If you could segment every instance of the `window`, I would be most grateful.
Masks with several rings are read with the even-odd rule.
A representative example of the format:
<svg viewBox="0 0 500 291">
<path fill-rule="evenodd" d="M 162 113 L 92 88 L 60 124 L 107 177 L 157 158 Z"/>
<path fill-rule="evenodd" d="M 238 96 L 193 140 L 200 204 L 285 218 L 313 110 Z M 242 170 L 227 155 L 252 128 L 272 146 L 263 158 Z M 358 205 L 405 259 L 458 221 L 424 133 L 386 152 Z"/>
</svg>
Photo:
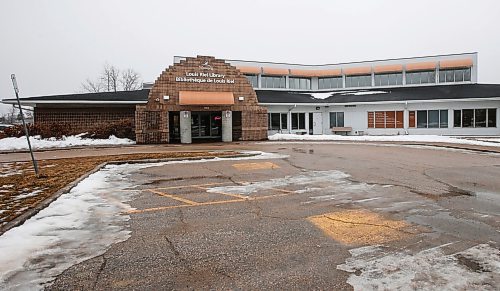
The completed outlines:
<svg viewBox="0 0 500 291">
<path fill-rule="evenodd" d="M 247 78 L 249 82 L 252 86 L 254 88 L 258 88 L 258 76 L 256 75 L 245 75 Z"/>
<path fill-rule="evenodd" d="M 451 82 L 463 82 L 470 81 L 471 79 L 471 68 L 467 68 L 466 69 L 462 69 L 440 70 L 439 73 L 439 81 L 440 83 Z"/>
<path fill-rule="evenodd" d="M 497 120 L 496 113 L 497 112 L 496 108 L 492 108 L 494 109 L 488 109 L 487 115 L 487 119 L 488 123 L 487 122 L 487 127 L 496 127 L 496 118 Z"/>
<path fill-rule="evenodd" d="M 372 80 L 371 75 L 361 75 L 357 76 L 346 76 L 346 87 L 364 87 L 371 86 L 372 84 Z"/>
<path fill-rule="evenodd" d="M 285 76 L 262 76 L 261 79 L 261 84 L 262 88 L 286 88 L 286 81 Z"/>
<path fill-rule="evenodd" d="M 427 111 L 417 111 L 417 128 L 427 128 Z"/>
<path fill-rule="evenodd" d="M 461 127 L 461 110 L 454 110 L 454 127 Z"/>
<path fill-rule="evenodd" d="M 454 110 L 454 127 L 473 127 L 477 128 L 486 127 L 496 127 L 496 114 L 497 108 L 490 108 L 488 109 L 470 109 Z"/>
<path fill-rule="evenodd" d="M 299 89 L 310 90 L 311 88 L 311 79 L 309 78 L 304 78 L 290 77 L 289 80 L 289 88 L 294 89 Z"/>
<path fill-rule="evenodd" d="M 268 113 L 268 129 L 271 130 L 286 130 L 287 128 L 287 113 Z"/>
<path fill-rule="evenodd" d="M 330 128 L 337 127 L 344 127 L 344 112 L 330 112 Z"/>
<path fill-rule="evenodd" d="M 406 72 L 406 84 L 418 84 L 435 83 L 435 71 L 422 71 L 418 72 Z"/>
<path fill-rule="evenodd" d="M 398 85 L 402 85 L 403 79 L 402 73 L 389 73 L 387 74 L 375 74 L 374 76 L 375 86 L 383 86 Z"/>
<path fill-rule="evenodd" d="M 417 111 L 409 111 L 409 127 L 412 128 L 448 128 L 448 110 L 419 110 Z M 416 120 L 414 119 L 416 115 Z"/>
<path fill-rule="evenodd" d="M 448 128 L 448 110 L 440 110 L 440 120 L 439 127 L 442 128 Z"/>
<path fill-rule="evenodd" d="M 474 110 L 472 109 L 465 109 L 463 110 L 462 111 L 462 127 L 473 127 L 474 125 Z"/>
<path fill-rule="evenodd" d="M 343 87 L 343 81 L 341 76 L 337 77 L 333 77 L 319 78 L 318 81 L 318 85 L 319 89 L 341 88 Z"/>
<path fill-rule="evenodd" d="M 403 118 L 404 114 L 403 111 L 377 111 L 373 112 L 368 112 L 368 128 L 403 128 L 404 126 Z"/>
<path fill-rule="evenodd" d="M 305 113 L 291 113 L 292 125 L 292 130 L 305 130 Z"/>
</svg>

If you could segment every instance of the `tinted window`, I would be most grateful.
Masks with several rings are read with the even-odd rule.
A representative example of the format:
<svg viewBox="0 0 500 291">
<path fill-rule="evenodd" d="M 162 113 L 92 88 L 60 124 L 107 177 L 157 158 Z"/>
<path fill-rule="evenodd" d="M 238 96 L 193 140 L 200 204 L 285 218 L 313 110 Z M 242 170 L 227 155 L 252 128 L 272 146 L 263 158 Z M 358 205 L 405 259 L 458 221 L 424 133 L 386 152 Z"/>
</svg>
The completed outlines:
<svg viewBox="0 0 500 291">
<path fill-rule="evenodd" d="M 495 108 L 493 109 L 488 109 L 488 127 L 496 127 L 496 119 L 497 119 L 496 115 L 497 109 Z"/>
<path fill-rule="evenodd" d="M 474 121 L 474 110 L 470 109 L 465 109 L 463 110 L 462 111 L 462 127 L 473 127 Z"/>
<path fill-rule="evenodd" d="M 440 127 L 443 128 L 447 128 L 448 126 L 448 110 L 440 110 Z"/>
<path fill-rule="evenodd" d="M 476 109 L 475 112 L 475 127 L 486 127 L 487 123 L 486 120 L 486 114 L 487 110 L 485 109 Z"/>
<path fill-rule="evenodd" d="M 428 113 L 428 128 L 439 128 L 439 111 L 437 110 L 429 110 Z"/>
<path fill-rule="evenodd" d="M 454 110 L 454 127 L 461 127 L 461 110 Z"/>
<path fill-rule="evenodd" d="M 427 111 L 417 111 L 417 128 L 426 128 L 427 126 Z"/>
</svg>

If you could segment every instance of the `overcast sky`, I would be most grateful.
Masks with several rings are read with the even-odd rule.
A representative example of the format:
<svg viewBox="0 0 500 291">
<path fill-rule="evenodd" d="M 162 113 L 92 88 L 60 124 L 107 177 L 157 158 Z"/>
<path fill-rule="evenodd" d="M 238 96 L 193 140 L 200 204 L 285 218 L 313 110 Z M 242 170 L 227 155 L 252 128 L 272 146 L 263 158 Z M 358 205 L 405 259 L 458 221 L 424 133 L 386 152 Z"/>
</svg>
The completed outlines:
<svg viewBox="0 0 500 291">
<path fill-rule="evenodd" d="M 192 56 L 209 55 L 219 58 L 314 64 L 332 63 L 467 52 L 479 52 L 479 83 L 500 83 L 500 1 L 401 1 L 337 1 L 325 0 L 281 1 L 261 0 L 193 1 L 67 0 L 0 0 L 0 99 L 14 97 L 10 77 L 11 72 L 16 74 L 22 97 L 79 92 L 83 80 L 96 77 L 106 62 L 121 68 L 132 68 L 139 72 L 145 81 L 152 81 L 167 67 L 172 64 L 174 55 Z M 6 111 L 5 104 L 0 110 Z"/>
</svg>

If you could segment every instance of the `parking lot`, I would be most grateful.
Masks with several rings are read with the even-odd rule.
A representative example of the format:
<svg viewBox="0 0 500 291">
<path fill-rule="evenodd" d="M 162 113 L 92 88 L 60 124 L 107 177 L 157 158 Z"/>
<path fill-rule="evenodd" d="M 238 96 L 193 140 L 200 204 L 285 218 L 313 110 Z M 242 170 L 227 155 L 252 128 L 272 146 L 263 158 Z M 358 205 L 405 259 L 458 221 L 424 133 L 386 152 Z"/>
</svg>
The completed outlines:
<svg viewBox="0 0 500 291">
<path fill-rule="evenodd" d="M 432 147 L 392 145 L 316 143 L 256 143 L 230 146 L 232 150 L 258 150 L 269 154 L 260 157 L 166 164 L 142 168 L 126 178 L 131 187 L 115 191 L 135 191 L 129 203 L 132 207 L 119 214 L 130 217 L 126 224 L 131 238 L 114 244 L 101 255 L 73 266 L 57 277 L 49 289 L 231 289 L 434 289 L 438 288 L 497 289 L 500 281 L 500 155 Z"/>
</svg>

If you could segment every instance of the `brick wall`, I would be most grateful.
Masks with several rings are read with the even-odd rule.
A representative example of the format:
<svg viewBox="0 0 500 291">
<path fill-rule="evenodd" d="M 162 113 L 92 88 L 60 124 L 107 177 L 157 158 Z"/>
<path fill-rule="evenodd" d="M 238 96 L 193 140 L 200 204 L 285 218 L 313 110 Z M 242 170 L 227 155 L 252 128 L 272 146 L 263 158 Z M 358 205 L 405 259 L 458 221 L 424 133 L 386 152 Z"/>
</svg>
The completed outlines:
<svg viewBox="0 0 500 291">
<path fill-rule="evenodd" d="M 83 132 L 93 127 L 97 124 L 102 122 L 105 123 L 123 120 L 130 120 L 134 125 L 135 115 L 135 107 L 125 107 L 121 108 L 111 107 L 89 108 L 44 108 L 34 107 L 34 120 L 35 124 L 66 123 L 70 123 L 73 129 Z"/>
<path fill-rule="evenodd" d="M 240 71 L 223 60 L 216 59 L 213 57 L 199 56 L 195 58 L 188 58 L 168 68 L 158 77 L 149 93 L 147 105 L 137 105 L 136 110 L 136 131 L 137 143 L 168 143 L 168 111 L 223 111 L 228 110 L 241 112 L 241 127 L 235 136 L 241 140 L 262 140 L 267 139 L 267 108 L 259 106 L 256 94 L 248 80 Z M 228 92 L 232 92 L 235 99 L 234 105 L 220 106 L 186 106 L 179 105 L 179 91 Z M 200 72 L 204 63 L 208 63 L 213 70 L 208 71 L 220 74 L 224 74 L 226 79 L 234 79 L 234 84 L 196 83 L 176 82 L 175 77 L 184 77 L 186 72 Z M 159 126 L 155 128 L 147 123 L 153 114 L 160 120 Z M 169 100 L 164 100 L 164 96 L 169 96 Z M 238 100 L 240 96 L 245 98 L 242 101 Z"/>
</svg>

